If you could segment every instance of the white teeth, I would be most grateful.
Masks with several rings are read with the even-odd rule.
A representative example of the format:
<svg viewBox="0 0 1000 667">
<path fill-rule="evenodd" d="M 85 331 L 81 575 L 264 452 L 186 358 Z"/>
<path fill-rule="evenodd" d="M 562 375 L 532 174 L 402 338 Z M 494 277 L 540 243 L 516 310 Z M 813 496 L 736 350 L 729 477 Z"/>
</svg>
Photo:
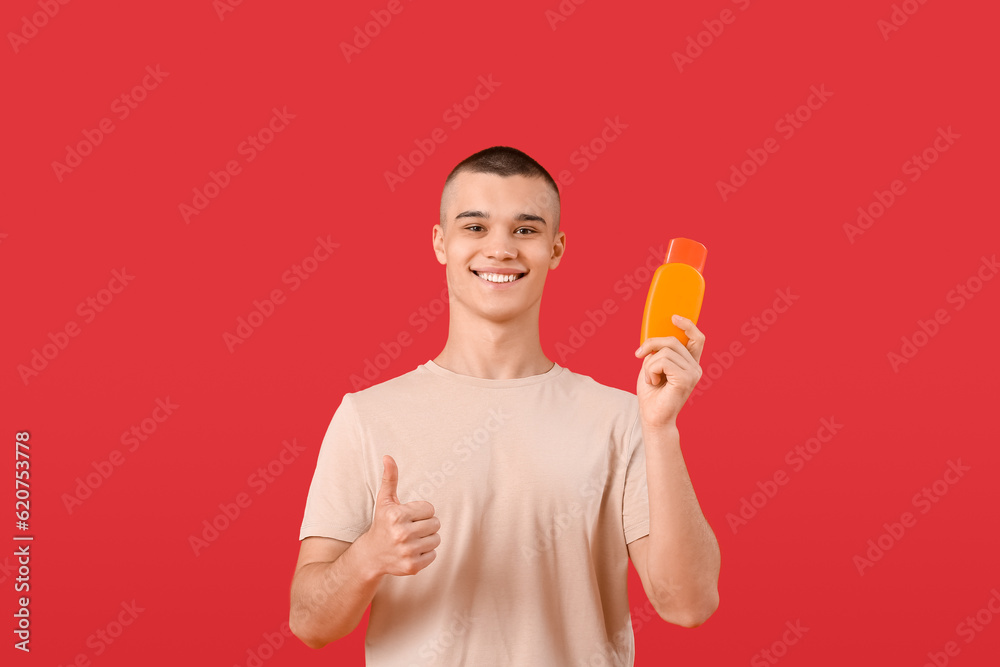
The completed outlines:
<svg viewBox="0 0 1000 667">
<path fill-rule="evenodd" d="M 518 278 L 521 274 L 507 274 L 485 273 L 477 273 L 480 277 L 491 282 L 499 283 L 512 282 Z"/>
</svg>

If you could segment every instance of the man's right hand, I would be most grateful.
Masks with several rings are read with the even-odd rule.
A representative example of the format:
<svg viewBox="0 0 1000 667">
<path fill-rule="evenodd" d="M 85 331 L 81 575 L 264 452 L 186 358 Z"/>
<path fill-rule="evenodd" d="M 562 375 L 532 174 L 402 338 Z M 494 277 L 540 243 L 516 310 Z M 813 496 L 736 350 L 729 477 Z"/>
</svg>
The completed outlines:
<svg viewBox="0 0 1000 667">
<path fill-rule="evenodd" d="M 427 501 L 419 500 L 401 504 L 397 496 L 398 470 L 395 460 L 389 455 L 383 455 L 384 474 L 376 499 L 373 521 L 369 529 L 363 536 L 368 550 L 380 574 L 413 575 L 429 565 L 436 557 L 435 549 L 440 543 L 440 520 L 434 516 L 434 507 Z"/>
</svg>

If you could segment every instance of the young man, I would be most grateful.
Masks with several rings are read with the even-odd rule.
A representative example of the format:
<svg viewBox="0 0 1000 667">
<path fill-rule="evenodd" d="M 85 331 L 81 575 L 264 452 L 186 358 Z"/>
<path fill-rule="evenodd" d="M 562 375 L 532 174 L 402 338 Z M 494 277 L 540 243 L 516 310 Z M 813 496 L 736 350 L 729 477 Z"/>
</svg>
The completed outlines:
<svg viewBox="0 0 1000 667">
<path fill-rule="evenodd" d="M 702 624 L 717 608 L 720 558 L 717 542 L 698 505 L 680 450 L 676 416 L 700 377 L 705 337 L 690 320 L 674 318 L 690 339 L 686 348 L 675 338 L 649 338 L 634 354 L 643 360 L 635 394 L 600 384 L 548 360 L 539 343 L 539 312 L 547 271 L 557 268 L 565 251 L 566 233 L 559 231 L 559 190 L 547 171 L 520 150 L 497 146 L 461 161 L 447 178 L 432 239 L 437 260 L 445 266 L 449 296 L 449 333 L 442 353 L 408 373 L 357 392 L 345 394 L 322 443 L 301 526 L 301 549 L 291 588 L 290 628 L 307 646 L 319 648 L 353 631 L 371 603 L 365 647 L 367 665 L 377 667 L 423 665 L 633 665 L 634 643 L 626 590 L 629 557 L 658 616 L 688 628 Z"/>
</svg>

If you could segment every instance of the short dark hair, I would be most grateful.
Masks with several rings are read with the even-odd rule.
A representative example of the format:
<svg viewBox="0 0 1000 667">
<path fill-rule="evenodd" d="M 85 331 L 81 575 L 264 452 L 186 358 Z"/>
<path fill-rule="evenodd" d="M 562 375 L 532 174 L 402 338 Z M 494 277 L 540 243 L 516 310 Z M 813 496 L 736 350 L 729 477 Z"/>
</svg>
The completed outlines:
<svg viewBox="0 0 1000 667">
<path fill-rule="evenodd" d="M 494 174 L 504 177 L 519 175 L 531 178 L 539 177 L 544 179 L 555 194 L 556 219 L 554 223 L 554 231 L 558 232 L 559 225 L 560 203 L 559 189 L 555 181 L 544 167 L 524 152 L 510 146 L 494 146 L 478 152 L 462 160 L 450 173 L 446 179 L 442 191 L 440 221 L 443 227 L 445 220 L 445 205 L 444 194 L 448 186 L 458 174 L 464 172 L 487 173 Z"/>
</svg>

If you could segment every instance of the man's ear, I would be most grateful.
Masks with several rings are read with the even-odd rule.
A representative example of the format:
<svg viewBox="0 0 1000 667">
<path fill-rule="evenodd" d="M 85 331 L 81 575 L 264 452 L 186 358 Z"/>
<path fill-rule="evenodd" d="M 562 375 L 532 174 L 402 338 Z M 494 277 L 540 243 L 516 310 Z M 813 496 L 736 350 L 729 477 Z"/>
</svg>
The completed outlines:
<svg viewBox="0 0 1000 667">
<path fill-rule="evenodd" d="M 566 239 L 566 233 L 561 231 L 557 233 L 553 242 L 552 250 L 550 258 L 549 270 L 555 269 L 558 266 L 565 251 Z"/>
<path fill-rule="evenodd" d="M 439 224 L 435 224 L 432 229 L 432 243 L 435 254 L 440 264 L 446 265 L 446 258 L 444 250 L 444 228 Z"/>
</svg>

